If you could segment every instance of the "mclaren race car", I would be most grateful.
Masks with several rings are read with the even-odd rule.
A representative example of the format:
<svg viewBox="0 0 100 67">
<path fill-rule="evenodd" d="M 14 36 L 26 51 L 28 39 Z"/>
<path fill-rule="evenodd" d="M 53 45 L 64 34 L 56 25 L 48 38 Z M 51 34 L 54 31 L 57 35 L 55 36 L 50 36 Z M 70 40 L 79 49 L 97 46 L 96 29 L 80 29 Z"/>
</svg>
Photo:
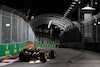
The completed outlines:
<svg viewBox="0 0 100 67">
<path fill-rule="evenodd" d="M 42 62 L 46 62 L 48 60 L 46 59 L 51 59 L 56 57 L 57 55 L 55 51 L 54 50 L 46 51 L 42 48 L 36 47 L 38 48 L 32 47 L 31 47 L 24 49 L 21 53 L 20 51 L 19 57 L 19 61 L 22 62 L 28 62 L 32 60 L 35 62 L 35 61 L 40 60 Z"/>
</svg>

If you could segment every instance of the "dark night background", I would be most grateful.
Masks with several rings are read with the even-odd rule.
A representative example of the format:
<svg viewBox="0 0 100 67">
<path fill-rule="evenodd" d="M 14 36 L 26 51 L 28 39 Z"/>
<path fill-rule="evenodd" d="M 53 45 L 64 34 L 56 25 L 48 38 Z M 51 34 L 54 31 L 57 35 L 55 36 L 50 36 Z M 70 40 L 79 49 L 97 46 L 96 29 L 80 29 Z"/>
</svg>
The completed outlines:
<svg viewBox="0 0 100 67">
<path fill-rule="evenodd" d="M 67 10 L 71 4 L 73 2 L 71 1 L 75 1 L 73 0 L 1 0 L 0 3 L 1 4 L 11 7 L 20 11 L 26 14 L 29 9 L 31 10 L 30 13 L 30 15 L 34 15 L 35 16 L 46 13 L 55 13 L 62 14 L 62 15 L 66 12 L 64 11 L 68 11 Z M 90 3 L 90 0 L 83 0 L 82 4 L 81 2 L 81 7 L 87 6 L 85 5 L 88 3 Z M 76 19 L 77 21 L 77 8 L 72 15 L 71 13 L 72 19 Z M 99 5 L 99 0 L 98 1 L 98 5 L 93 4 L 95 5 L 92 7 L 96 7 L 97 9 L 95 13 L 98 13 L 100 8 L 99 6 L 100 4 Z M 95 2 L 96 0 L 93 1 Z"/>
<path fill-rule="evenodd" d="M 46 13 L 58 13 L 62 14 L 66 11 L 70 4 L 71 0 L 59 0 L 61 1 L 57 0 L 23 0 L 25 1 L 21 0 L 2 0 L 1 3 L 2 4 L 6 5 L 21 11 L 25 10 L 28 11 L 26 10 L 31 9 L 31 13 L 35 13 L 36 15 Z"/>
<path fill-rule="evenodd" d="M 0 3 L 0 4 L 8 6 L 20 11 L 24 13 L 25 15 L 28 11 L 29 9 L 30 11 L 30 15 L 29 13 L 30 17 L 32 15 L 36 16 L 41 14 L 50 13 L 55 13 L 59 14 L 64 15 L 64 14 L 68 9 L 74 0 L 1 0 Z M 63 36 L 62 36 L 61 40 L 65 42 L 66 42 L 69 41 L 67 42 L 71 41 L 73 42 L 74 41 L 78 41 L 82 39 L 80 39 L 81 37 L 81 36 L 79 32 L 80 31 L 76 31 L 78 29 L 74 29 L 72 30 L 63 34 L 65 35 Z M 72 21 L 73 20 L 77 21 L 78 19 L 78 9 L 77 7 L 75 11 L 74 9 L 74 12 L 68 15 L 68 19 L 69 17 Z M 99 13 L 100 7 L 100 0 L 93 0 L 93 7 L 97 9 L 96 10 L 94 13 L 95 14 Z M 88 3 L 89 5 L 91 0 L 81 0 L 81 2 L 80 7 L 82 8 L 85 7 Z M 53 36 L 57 36 L 58 38 L 60 31 L 61 30 L 54 29 L 53 30 Z M 83 13 L 81 10 L 80 14 L 81 13 L 80 19 L 83 20 Z M 74 35 L 76 35 L 76 37 L 77 39 L 74 38 L 76 40 L 73 40 Z M 97 3 L 99 4 L 95 5 L 95 1 L 99 2 Z M 75 5 L 79 7 L 79 4 Z M 75 33 L 73 33 L 74 30 L 75 31 L 77 32 Z M 68 36 L 65 37 L 66 34 Z M 40 33 L 38 30 L 39 34 L 40 34 Z M 43 27 L 42 25 L 41 28 Z M 73 34 L 68 34 L 71 33 Z M 57 34 L 58 32 L 58 36 Z M 44 32 L 43 33 L 44 35 Z M 80 38 L 77 38 L 78 37 Z"/>
</svg>

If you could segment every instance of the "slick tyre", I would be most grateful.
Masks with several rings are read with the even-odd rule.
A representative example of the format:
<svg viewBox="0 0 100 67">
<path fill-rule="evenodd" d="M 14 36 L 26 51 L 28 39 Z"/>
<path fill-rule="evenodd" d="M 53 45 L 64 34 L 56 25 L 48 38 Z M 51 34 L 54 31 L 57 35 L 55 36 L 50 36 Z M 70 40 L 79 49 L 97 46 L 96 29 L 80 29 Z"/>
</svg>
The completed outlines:
<svg viewBox="0 0 100 67">
<path fill-rule="evenodd" d="M 19 60 L 20 62 L 24 62 L 25 60 L 24 55 L 21 51 L 19 55 Z"/>
<path fill-rule="evenodd" d="M 45 53 L 41 53 L 40 58 L 40 59 L 42 62 L 46 62 L 45 55 Z"/>
<path fill-rule="evenodd" d="M 51 59 L 54 58 L 54 50 L 52 50 L 51 49 L 50 54 Z"/>
</svg>

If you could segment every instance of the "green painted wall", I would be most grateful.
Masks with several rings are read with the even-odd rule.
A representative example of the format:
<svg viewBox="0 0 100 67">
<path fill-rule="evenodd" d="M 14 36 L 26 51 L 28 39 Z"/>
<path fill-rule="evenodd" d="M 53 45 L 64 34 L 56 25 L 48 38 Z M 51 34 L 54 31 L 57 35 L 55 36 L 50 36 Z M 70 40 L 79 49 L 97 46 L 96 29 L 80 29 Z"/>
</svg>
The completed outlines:
<svg viewBox="0 0 100 67">
<path fill-rule="evenodd" d="M 56 45 L 52 44 L 34 44 L 34 47 L 56 47 Z"/>
<path fill-rule="evenodd" d="M 20 52 L 24 50 L 23 49 L 27 48 L 27 43 L 28 43 L 30 42 L 26 42 L 22 43 L 10 44 L 0 45 L 0 56 L 10 55 L 11 54 L 15 54 Z M 50 44 L 34 44 L 34 47 L 56 47 L 56 45 Z"/>
<path fill-rule="evenodd" d="M 6 55 L 19 53 L 21 51 L 26 48 L 26 42 L 22 43 L 14 44 L 10 44 L 0 45 L 0 56 L 5 56 Z"/>
</svg>

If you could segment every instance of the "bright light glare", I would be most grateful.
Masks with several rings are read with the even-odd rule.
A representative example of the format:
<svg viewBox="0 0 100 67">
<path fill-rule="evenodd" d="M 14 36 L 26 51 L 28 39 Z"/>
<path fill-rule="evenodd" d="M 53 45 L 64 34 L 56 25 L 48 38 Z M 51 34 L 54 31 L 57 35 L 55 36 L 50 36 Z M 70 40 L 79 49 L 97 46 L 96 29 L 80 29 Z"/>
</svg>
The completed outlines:
<svg viewBox="0 0 100 67">
<path fill-rule="evenodd" d="M 79 4 L 81 4 L 80 0 L 78 3 Z"/>
<path fill-rule="evenodd" d="M 69 7 L 69 9 L 72 9 L 72 7 Z"/>
<path fill-rule="evenodd" d="M 36 60 L 35 63 L 40 63 L 40 60 Z"/>
<path fill-rule="evenodd" d="M 79 1 L 77 0 L 73 0 L 77 2 Z"/>
<path fill-rule="evenodd" d="M 72 4 L 76 4 L 76 2 L 72 2 Z"/>
<path fill-rule="evenodd" d="M 7 27 L 11 25 L 10 24 L 6 24 Z"/>
<path fill-rule="evenodd" d="M 94 23 L 94 26 L 96 26 L 96 23 Z"/>
<path fill-rule="evenodd" d="M 28 62 L 30 63 L 36 63 L 32 60 L 30 61 Z"/>
<path fill-rule="evenodd" d="M 47 61 L 50 61 L 50 59 L 47 59 Z"/>
<path fill-rule="evenodd" d="M 34 16 L 31 16 L 31 20 L 34 19 Z"/>
<path fill-rule="evenodd" d="M 99 3 L 95 2 L 95 6 L 96 5 Z"/>
<path fill-rule="evenodd" d="M 97 23 L 100 24 L 100 22 Z"/>
<path fill-rule="evenodd" d="M 68 14 L 70 12 L 68 11 L 65 13 Z"/>
<path fill-rule="evenodd" d="M 70 11 L 72 10 L 67 10 Z"/>
<path fill-rule="evenodd" d="M 71 5 L 71 7 L 74 7 L 74 5 Z"/>
</svg>

